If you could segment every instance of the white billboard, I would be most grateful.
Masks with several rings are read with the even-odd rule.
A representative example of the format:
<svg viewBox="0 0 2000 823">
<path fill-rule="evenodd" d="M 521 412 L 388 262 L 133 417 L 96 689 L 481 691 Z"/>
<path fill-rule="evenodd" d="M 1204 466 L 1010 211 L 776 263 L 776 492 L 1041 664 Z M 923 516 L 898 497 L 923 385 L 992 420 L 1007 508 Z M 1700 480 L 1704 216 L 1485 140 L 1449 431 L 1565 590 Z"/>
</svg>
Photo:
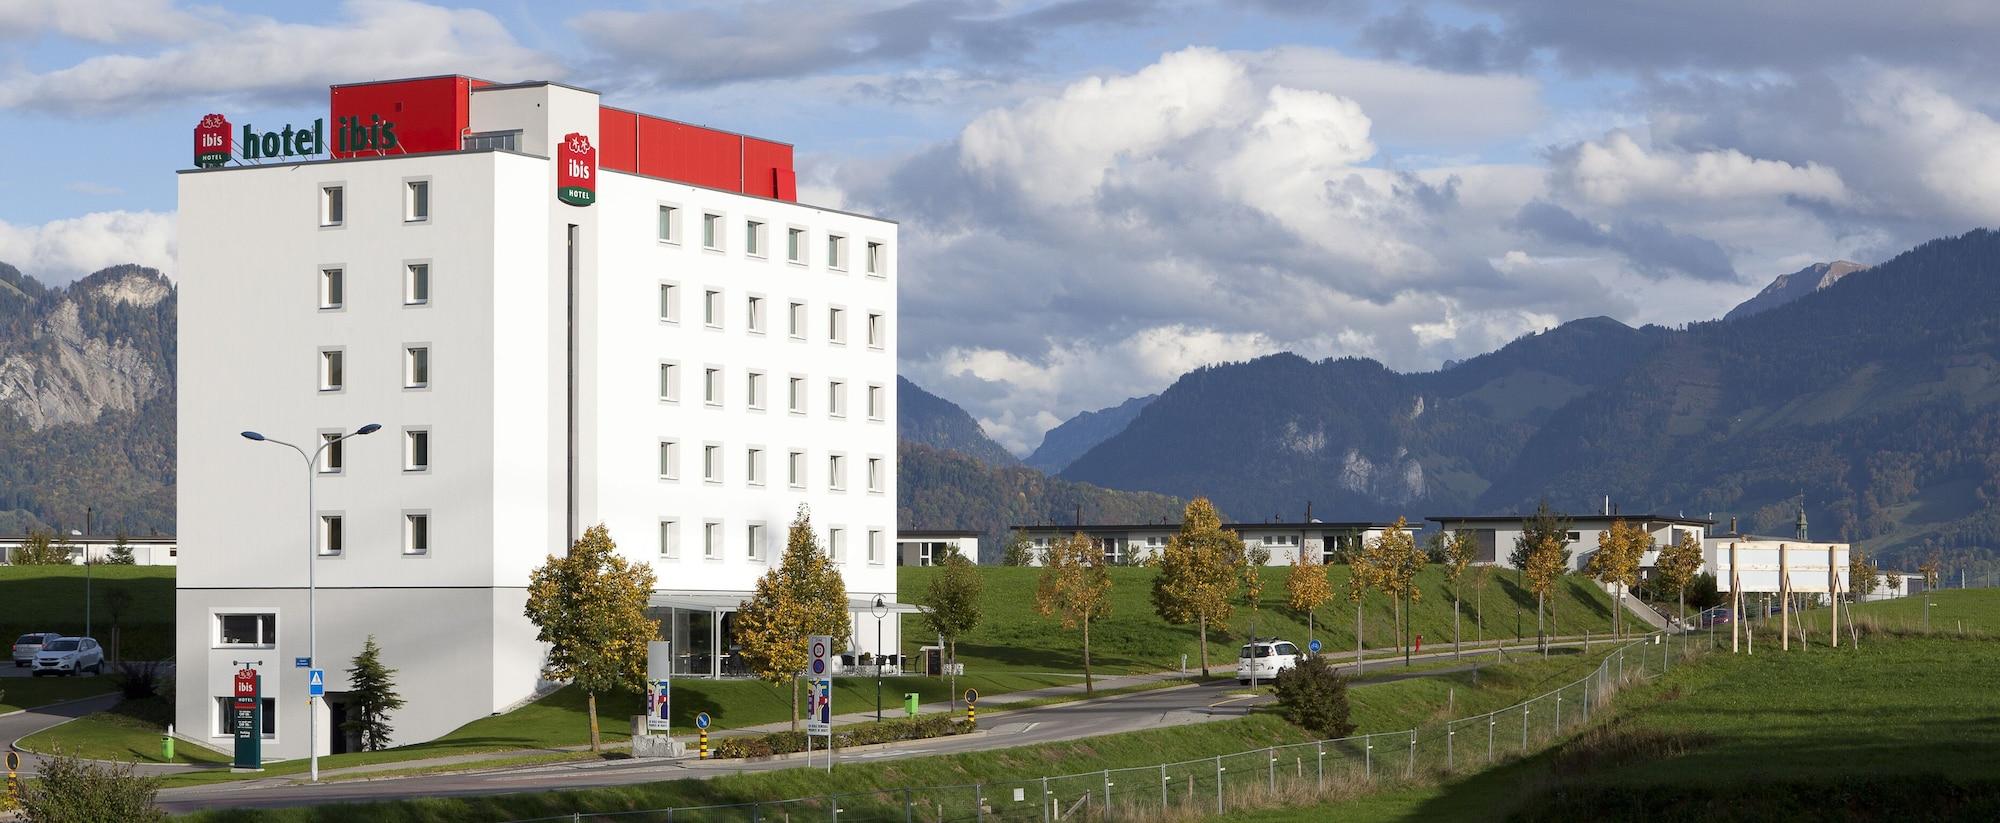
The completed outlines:
<svg viewBox="0 0 2000 823">
<path fill-rule="evenodd" d="M 1781 591 L 1781 568 L 1789 572 L 1791 591 L 1805 593 L 1825 593 L 1831 581 L 1843 592 L 1848 591 L 1849 544 L 1843 543 L 1825 543 L 1761 540 L 1743 541 L 1710 541 L 1704 551 L 1705 569 L 1715 575 L 1718 591 L 1729 592 L 1739 585 L 1744 592 L 1773 593 Z M 1732 569 L 1732 545 L 1735 565 Z"/>
</svg>

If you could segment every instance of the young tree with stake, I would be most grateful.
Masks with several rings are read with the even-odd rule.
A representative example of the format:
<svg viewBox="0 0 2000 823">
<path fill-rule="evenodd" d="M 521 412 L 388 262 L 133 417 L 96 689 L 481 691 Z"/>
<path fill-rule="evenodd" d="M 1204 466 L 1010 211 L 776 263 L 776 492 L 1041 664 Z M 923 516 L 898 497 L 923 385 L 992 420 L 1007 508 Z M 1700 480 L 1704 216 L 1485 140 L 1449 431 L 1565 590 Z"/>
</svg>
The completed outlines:
<svg viewBox="0 0 2000 823">
<path fill-rule="evenodd" d="M 1622 637 L 1624 598 L 1628 586 L 1636 584 L 1639 564 L 1644 552 L 1652 547 L 1652 537 L 1642 529 L 1618 519 L 1613 521 L 1610 528 L 1598 534 L 1598 551 L 1592 554 L 1586 565 L 1586 570 L 1599 582 L 1608 586 L 1617 586 L 1613 611 L 1614 637 Z"/>
<path fill-rule="evenodd" d="M 1520 558 L 1521 572 L 1537 599 L 1537 616 L 1538 650 L 1546 652 L 1548 636 L 1543 617 L 1555 583 L 1567 569 L 1570 556 L 1567 535 L 1571 524 L 1568 519 L 1552 511 L 1545 500 L 1538 504 L 1537 513 L 1523 523 L 1522 534 L 1517 540 L 1516 556 Z M 1552 609 L 1547 609 L 1551 623 L 1553 619 Z"/>
<path fill-rule="evenodd" d="M 930 581 L 921 612 L 929 630 L 945 640 L 949 660 L 956 665 L 956 640 L 977 626 L 981 618 L 980 598 L 983 590 L 982 579 L 971 560 L 953 551 L 945 560 L 943 567 Z M 951 698 L 954 711 L 957 695 L 954 680 Z"/>
<path fill-rule="evenodd" d="M 612 690 L 638 690 L 644 681 L 648 642 L 658 638 L 658 622 L 646 617 L 645 610 L 656 579 L 649 565 L 630 563 L 620 556 L 604 525 L 597 524 L 576 540 L 565 556 L 550 556 L 542 567 L 532 571 L 524 615 L 539 628 L 537 640 L 550 645 L 542 676 L 550 680 L 569 680 L 587 693 L 592 752 L 601 750 L 597 695 Z"/>
<path fill-rule="evenodd" d="M 1448 534 L 1440 533 L 1441 543 L 1442 569 L 1450 587 L 1453 606 L 1454 658 L 1459 657 L 1461 644 L 1460 621 L 1461 604 L 1460 585 L 1464 575 L 1474 558 L 1477 544 L 1469 533 L 1463 530 L 1455 530 Z"/>
<path fill-rule="evenodd" d="M 742 603 L 734 621 L 734 638 L 748 667 L 758 678 L 781 688 L 790 682 L 792 696 L 791 729 L 797 731 L 799 716 L 798 678 L 810 661 L 805 642 L 810 635 L 830 635 L 835 649 L 847 647 L 851 634 L 846 588 L 838 570 L 821 547 L 811 523 L 809 509 L 801 503 L 789 528 L 786 548 L 779 565 L 760 577 L 751 598 Z"/>
<path fill-rule="evenodd" d="M 1243 542 L 1235 532 L 1224 530 L 1212 504 L 1206 498 L 1195 498 L 1186 506 L 1180 532 L 1170 538 L 1160 558 L 1159 571 L 1152 584 L 1151 599 L 1156 613 L 1169 623 L 1180 625 L 1195 623 L 1198 627 L 1201 671 L 1204 677 L 1210 676 L 1208 628 L 1211 624 L 1224 625 L 1233 612 L 1232 598 L 1236 582 L 1233 572 L 1235 559 L 1245 554 Z"/>
<path fill-rule="evenodd" d="M 1333 596 L 1326 568 L 1317 556 L 1317 552 L 1309 551 L 1303 545 L 1288 574 L 1286 582 L 1288 603 L 1292 609 L 1305 615 L 1308 619 L 1308 642 L 1312 640 L 1313 620 L 1316 610 Z"/>
<path fill-rule="evenodd" d="M 1701 543 L 1692 532 L 1684 532 L 1678 541 L 1663 548 L 1656 563 L 1655 572 L 1666 586 L 1677 591 L 1677 619 L 1684 624 L 1686 613 L 1686 590 L 1696 577 L 1704 561 Z"/>
<path fill-rule="evenodd" d="M 1376 582 L 1383 591 L 1390 596 L 1397 611 L 1397 640 L 1406 657 L 1406 666 L 1410 663 L 1410 632 L 1407 619 L 1409 605 L 1421 599 L 1421 592 L 1414 581 L 1429 560 L 1427 554 L 1418 548 L 1414 540 L 1407 530 L 1405 520 L 1399 516 L 1396 522 L 1369 545 L 1370 562 L 1376 572 Z"/>
<path fill-rule="evenodd" d="M 1369 590 L 1374 587 L 1379 573 L 1372 561 L 1372 552 L 1365 549 L 1349 552 L 1349 574 L 1347 586 L 1347 597 L 1355 605 L 1356 675 L 1364 668 L 1364 616 L 1363 603 Z"/>
<path fill-rule="evenodd" d="M 1081 532 L 1053 541 L 1046 553 L 1036 592 L 1036 609 L 1043 617 L 1057 617 L 1065 630 L 1081 629 L 1086 695 L 1095 692 L 1090 661 L 1090 624 L 1109 615 L 1112 583 L 1102 550 L 1096 541 Z"/>
</svg>

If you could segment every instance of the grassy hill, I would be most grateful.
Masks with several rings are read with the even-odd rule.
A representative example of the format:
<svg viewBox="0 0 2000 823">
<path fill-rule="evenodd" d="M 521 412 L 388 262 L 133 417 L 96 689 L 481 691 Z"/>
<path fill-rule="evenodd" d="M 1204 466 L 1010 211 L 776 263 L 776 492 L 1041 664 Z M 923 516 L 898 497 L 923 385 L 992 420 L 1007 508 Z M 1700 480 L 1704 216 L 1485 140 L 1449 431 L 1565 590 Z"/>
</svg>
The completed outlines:
<svg viewBox="0 0 2000 823">
<path fill-rule="evenodd" d="M 980 567 L 985 584 L 982 625 L 959 643 L 958 654 L 969 672 L 1073 672 L 1082 670 L 1081 636 L 1036 613 L 1034 595 L 1039 568 Z M 1191 669 L 1199 664 L 1198 627 L 1168 625 L 1156 615 L 1149 600 L 1154 569 L 1121 566 L 1111 569 L 1113 606 L 1109 617 L 1092 627 L 1094 670 L 1107 673 L 1177 669 L 1185 653 Z M 1469 580 L 1462 588 L 1464 641 L 1535 636 L 1535 599 L 1508 571 L 1494 571 L 1482 593 Z M 1580 576 L 1562 580 L 1552 634 L 1606 633 L 1610 630 L 1611 600 L 1599 587 Z M 1441 571 L 1431 567 L 1417 579 L 1423 597 L 1413 607 L 1413 630 L 1423 636 L 1426 649 L 1449 648 L 1452 632 L 1452 606 Z M 1285 567 L 1263 568 L 1263 596 L 1256 614 L 1258 636 L 1279 636 L 1304 646 L 1308 639 L 1306 618 L 1286 606 Z M 1314 616 L 1314 633 L 1331 653 L 1354 648 L 1354 607 L 1344 596 L 1349 571 L 1344 565 L 1326 567 L 1337 596 Z M 1233 667 L 1236 646 L 1248 635 L 1251 610 L 1239 608 L 1227 627 L 1210 627 L 1211 666 Z M 1371 594 L 1363 604 L 1366 649 L 1394 648 L 1391 602 L 1381 594 Z M 898 597 L 906 602 L 921 603 L 936 568 L 899 568 Z M 905 653 L 936 641 L 924 639 L 921 617 L 905 617 Z"/>
<path fill-rule="evenodd" d="M 173 653 L 175 569 L 169 567 L 112 566 L 98 565 L 89 569 L 92 632 L 108 646 L 114 621 L 121 626 L 122 650 L 127 658 L 163 658 Z M 86 568 L 79 566 L 0 566 L 0 632 L 10 642 L 21 633 L 33 631 L 53 631 L 78 635 L 85 631 Z M 120 614 L 113 615 L 114 592 L 122 592 L 131 599 Z"/>
</svg>

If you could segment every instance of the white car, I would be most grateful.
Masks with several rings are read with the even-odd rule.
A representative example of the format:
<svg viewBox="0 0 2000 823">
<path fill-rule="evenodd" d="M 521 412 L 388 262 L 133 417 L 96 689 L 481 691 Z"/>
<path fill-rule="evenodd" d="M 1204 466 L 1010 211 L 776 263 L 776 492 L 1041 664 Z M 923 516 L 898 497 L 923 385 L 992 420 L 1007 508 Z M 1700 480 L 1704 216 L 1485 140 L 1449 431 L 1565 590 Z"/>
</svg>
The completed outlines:
<svg viewBox="0 0 2000 823">
<path fill-rule="evenodd" d="M 12 657 L 16 668 L 32 665 L 36 656 L 47 643 L 62 637 L 59 633 L 47 632 L 31 632 L 18 637 L 12 646 Z"/>
<path fill-rule="evenodd" d="M 103 653 L 96 639 L 84 637 L 65 637 L 49 641 L 36 655 L 32 674 L 37 677 L 47 674 L 58 674 L 75 675 L 86 670 L 96 675 L 102 671 Z"/>
<path fill-rule="evenodd" d="M 1272 639 L 1254 641 L 1241 647 L 1237 669 L 1237 677 L 1240 684 L 1249 684 L 1253 681 L 1273 681 L 1281 671 L 1297 666 L 1300 654 L 1298 647 L 1287 641 Z"/>
</svg>

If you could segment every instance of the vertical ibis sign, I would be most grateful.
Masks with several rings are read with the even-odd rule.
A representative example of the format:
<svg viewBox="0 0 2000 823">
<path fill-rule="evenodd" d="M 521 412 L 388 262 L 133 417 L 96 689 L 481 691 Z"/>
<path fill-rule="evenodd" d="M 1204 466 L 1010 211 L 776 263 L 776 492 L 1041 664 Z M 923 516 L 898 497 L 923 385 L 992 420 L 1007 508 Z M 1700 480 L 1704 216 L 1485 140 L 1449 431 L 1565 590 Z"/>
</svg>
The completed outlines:
<svg viewBox="0 0 2000 823">
<path fill-rule="evenodd" d="M 557 152 L 557 197 L 561 202 L 575 206 L 589 206 L 595 201 L 595 180 L 597 169 L 597 153 L 587 136 L 580 133 L 569 133 L 564 139 Z"/>
<path fill-rule="evenodd" d="M 231 157 L 231 124 L 224 115 L 212 113 L 202 118 L 194 132 L 194 162 L 197 167 L 211 168 L 225 165 Z"/>
<path fill-rule="evenodd" d="M 254 669 L 246 667 L 236 672 L 233 683 L 233 699 L 231 703 L 230 726 L 234 740 L 234 755 L 232 767 L 236 769 L 261 770 L 261 749 L 263 720 L 260 677 Z"/>
</svg>

